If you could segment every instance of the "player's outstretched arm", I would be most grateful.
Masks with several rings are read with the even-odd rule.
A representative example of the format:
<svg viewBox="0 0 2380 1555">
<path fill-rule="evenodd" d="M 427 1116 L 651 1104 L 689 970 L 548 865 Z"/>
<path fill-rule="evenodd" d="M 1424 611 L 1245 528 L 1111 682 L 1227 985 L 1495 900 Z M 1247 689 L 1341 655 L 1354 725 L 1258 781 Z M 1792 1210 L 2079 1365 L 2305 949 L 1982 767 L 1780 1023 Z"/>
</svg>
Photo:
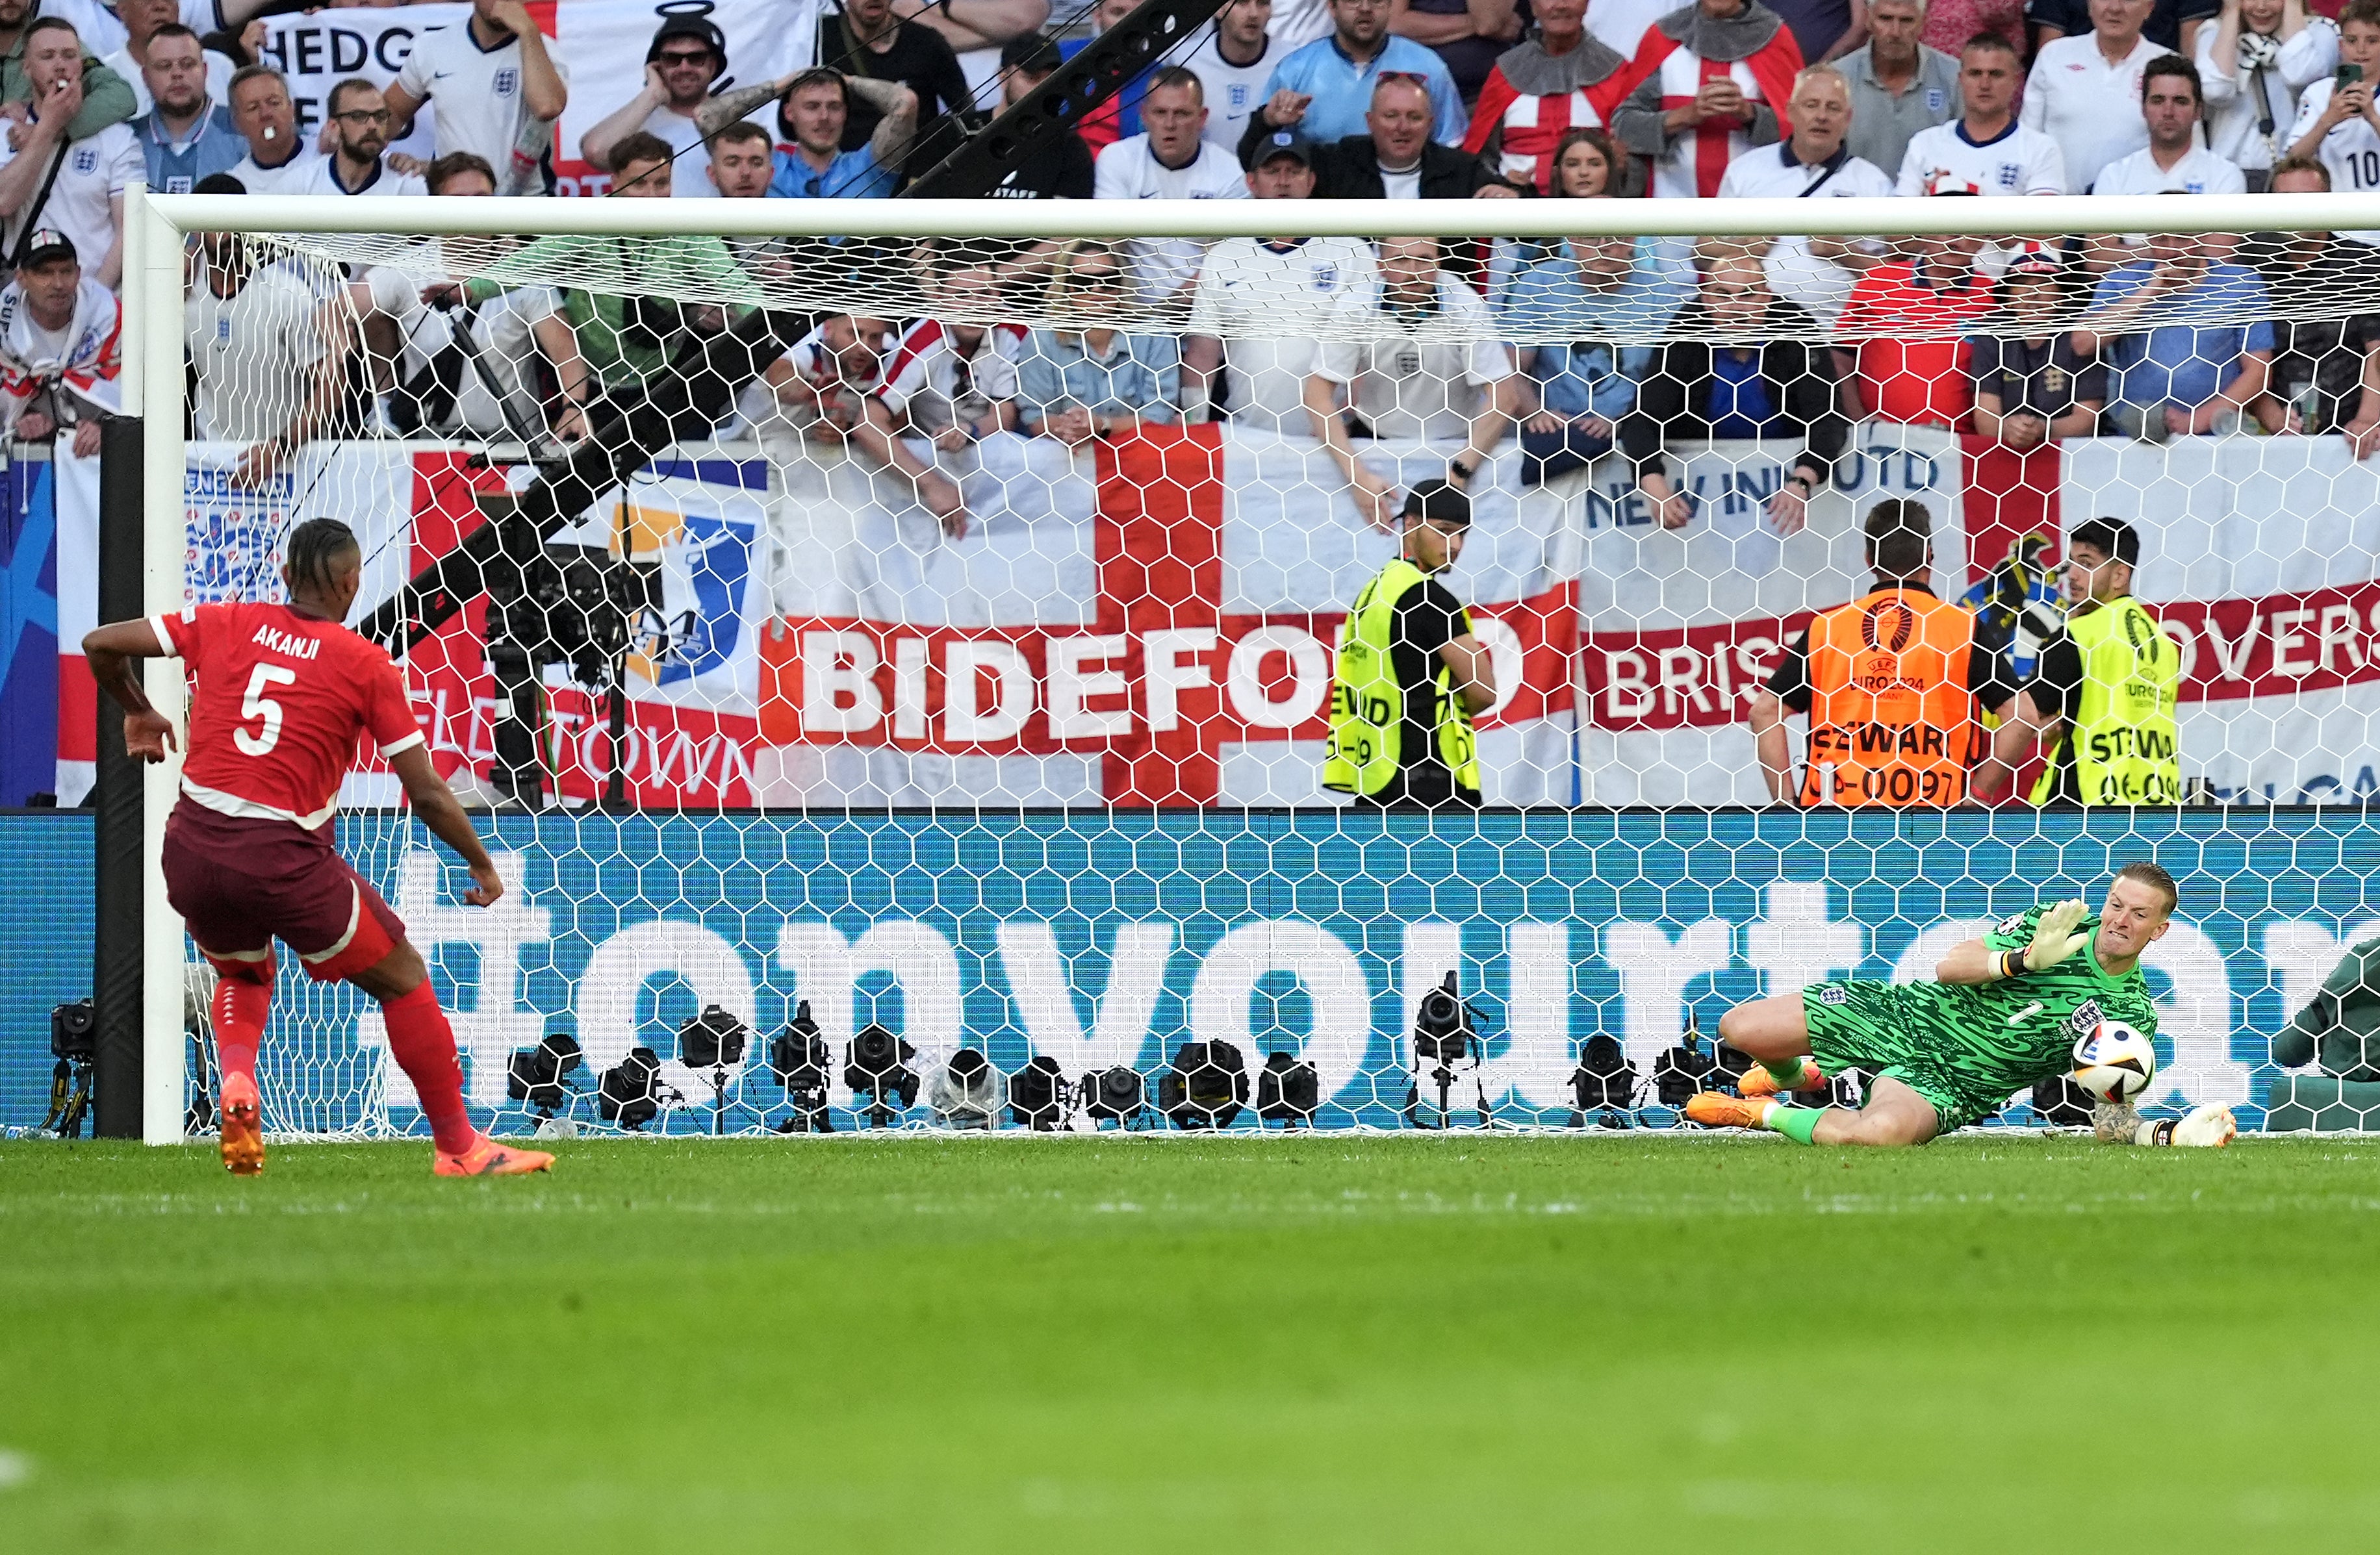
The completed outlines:
<svg viewBox="0 0 2380 1555">
<path fill-rule="evenodd" d="M 417 744 L 390 757 L 391 765 L 404 785 L 410 803 L 431 831 L 464 859 L 475 883 L 463 896 L 468 905 L 489 906 L 501 898 L 504 889 L 491 858 L 459 802 L 432 765 L 426 745 Z"/>
<path fill-rule="evenodd" d="M 85 635 L 82 645 L 89 667 L 99 687 L 125 709 L 124 734 L 128 753 L 144 762 L 161 762 L 174 743 L 174 725 L 150 704 L 140 685 L 134 663 L 140 658 L 164 656 L 164 645 L 158 642 L 154 629 L 146 619 L 136 619 L 104 625 Z"/>
<path fill-rule="evenodd" d="M 2077 898 L 2057 903 L 2039 912 L 2028 945 L 2022 950 L 1994 950 L 1982 937 L 1960 943 L 1937 964 L 1937 980 L 1942 982 L 1971 985 L 1993 982 L 2031 972 L 2045 971 L 2088 946 L 2093 934 L 2078 927 L 2088 913 L 2087 905 Z"/>
</svg>

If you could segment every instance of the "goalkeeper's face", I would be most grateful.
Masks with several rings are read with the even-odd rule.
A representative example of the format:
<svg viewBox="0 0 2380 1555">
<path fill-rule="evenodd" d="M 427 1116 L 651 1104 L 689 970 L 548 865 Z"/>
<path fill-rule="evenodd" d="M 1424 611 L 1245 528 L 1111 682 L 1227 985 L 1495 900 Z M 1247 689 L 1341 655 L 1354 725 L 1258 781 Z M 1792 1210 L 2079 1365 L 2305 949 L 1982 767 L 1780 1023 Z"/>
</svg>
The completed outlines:
<svg viewBox="0 0 2380 1555">
<path fill-rule="evenodd" d="M 2167 933 L 2172 906 L 2162 890 L 2143 881 L 2121 875 L 2113 882 L 2100 913 L 2100 922 L 2094 947 L 2101 966 L 2119 965 L 2136 959 L 2149 946 Z"/>
</svg>

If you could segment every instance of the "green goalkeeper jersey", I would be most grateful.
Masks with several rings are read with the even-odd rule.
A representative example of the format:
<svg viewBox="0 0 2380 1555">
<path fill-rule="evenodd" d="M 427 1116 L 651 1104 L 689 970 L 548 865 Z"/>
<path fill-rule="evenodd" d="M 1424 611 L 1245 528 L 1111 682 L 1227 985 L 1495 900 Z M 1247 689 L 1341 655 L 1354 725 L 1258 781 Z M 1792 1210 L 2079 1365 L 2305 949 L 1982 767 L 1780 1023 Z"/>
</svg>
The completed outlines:
<svg viewBox="0 0 2380 1555">
<path fill-rule="evenodd" d="M 1814 1055 L 1828 1072 L 1854 1067 L 1893 1077 L 1910 1084 L 1936 1106 L 1945 1131 L 1996 1112 L 2015 1092 L 2070 1071 L 2074 1043 L 2102 1019 L 2118 1019 L 2153 1036 L 2157 1018 L 2138 965 L 2119 977 L 2104 972 L 2089 945 L 2050 970 L 1984 984 L 1958 985 L 1931 982 L 1898 985 L 1858 980 L 1815 983 L 1803 992 Z M 1997 924 L 1984 938 L 1994 952 L 2028 946 L 2045 907 Z M 2098 919 L 2090 916 L 2077 929 L 2095 935 Z"/>
</svg>

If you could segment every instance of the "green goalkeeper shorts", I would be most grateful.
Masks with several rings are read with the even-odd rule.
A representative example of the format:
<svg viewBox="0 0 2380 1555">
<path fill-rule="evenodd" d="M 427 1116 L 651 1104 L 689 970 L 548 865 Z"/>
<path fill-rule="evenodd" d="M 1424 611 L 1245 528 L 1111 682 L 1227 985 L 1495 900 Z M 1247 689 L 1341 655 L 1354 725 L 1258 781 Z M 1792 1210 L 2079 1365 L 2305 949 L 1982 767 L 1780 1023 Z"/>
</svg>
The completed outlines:
<svg viewBox="0 0 2380 1555">
<path fill-rule="evenodd" d="M 1849 1068 L 1891 1078 L 1912 1088 L 1936 1110 L 1939 1134 L 1980 1121 L 2007 1104 L 2008 1092 L 1978 1087 L 1973 1078 L 1956 1069 L 1948 1050 L 1957 1038 L 1940 1028 L 1938 1013 L 1911 998 L 1901 986 L 1873 980 L 1838 980 L 1811 984 L 1802 993 L 1813 1058 L 1829 1078 Z"/>
</svg>

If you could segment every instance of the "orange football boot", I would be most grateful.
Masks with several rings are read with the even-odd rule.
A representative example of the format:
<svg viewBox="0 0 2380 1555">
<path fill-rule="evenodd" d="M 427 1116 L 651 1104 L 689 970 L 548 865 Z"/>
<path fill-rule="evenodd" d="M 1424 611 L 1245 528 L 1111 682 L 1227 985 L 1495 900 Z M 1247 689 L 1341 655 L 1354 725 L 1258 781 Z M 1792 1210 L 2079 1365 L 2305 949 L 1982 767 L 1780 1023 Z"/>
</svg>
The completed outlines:
<svg viewBox="0 0 2380 1555">
<path fill-rule="evenodd" d="M 550 1153 L 502 1144 L 484 1134 L 477 1134 L 473 1147 L 461 1153 L 433 1152 L 433 1174 L 447 1176 L 510 1175 L 549 1171 L 553 1159 Z"/>
<path fill-rule="evenodd" d="M 218 1103 L 221 1156 L 226 1169 L 235 1175 L 260 1175 L 264 1167 L 265 1154 L 261 1127 L 261 1098 L 252 1076 L 233 1072 L 223 1079 Z"/>
<path fill-rule="evenodd" d="M 1799 1080 L 1789 1088 L 1781 1087 L 1765 1066 L 1757 1064 L 1738 1081 L 1737 1090 L 1746 1099 L 1775 1096 L 1787 1088 L 1797 1092 L 1817 1091 L 1827 1085 L 1827 1079 L 1813 1058 L 1803 1057 Z"/>
<path fill-rule="evenodd" d="M 1691 1097 L 1684 1109 L 1684 1115 L 1690 1122 L 1711 1127 L 1758 1128 L 1770 1109 L 1779 1103 L 1767 1099 L 1744 1099 L 1714 1092 L 1702 1092 Z"/>
</svg>

